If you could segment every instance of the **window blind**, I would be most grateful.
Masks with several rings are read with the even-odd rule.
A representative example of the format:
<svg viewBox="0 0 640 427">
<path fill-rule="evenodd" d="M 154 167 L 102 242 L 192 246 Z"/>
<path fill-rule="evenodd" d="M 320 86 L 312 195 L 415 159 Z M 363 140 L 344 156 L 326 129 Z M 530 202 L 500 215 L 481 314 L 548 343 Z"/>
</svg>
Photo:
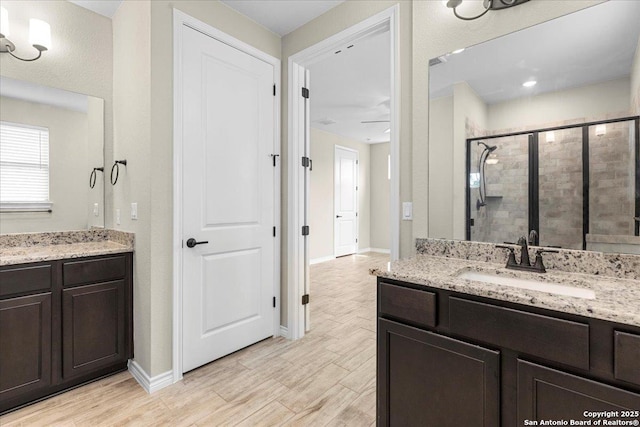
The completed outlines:
<svg viewBox="0 0 640 427">
<path fill-rule="evenodd" d="M 17 207 L 21 204 L 34 206 L 43 202 L 49 203 L 49 130 L 44 128 L 5 122 L 0 122 L 0 203 L 2 208 Z"/>
</svg>

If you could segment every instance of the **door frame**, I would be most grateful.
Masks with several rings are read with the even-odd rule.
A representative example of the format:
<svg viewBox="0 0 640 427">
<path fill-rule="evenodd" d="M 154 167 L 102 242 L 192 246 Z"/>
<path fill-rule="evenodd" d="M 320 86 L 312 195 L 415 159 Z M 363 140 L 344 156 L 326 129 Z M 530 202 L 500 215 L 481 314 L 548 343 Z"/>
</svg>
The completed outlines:
<svg viewBox="0 0 640 427">
<path fill-rule="evenodd" d="M 390 32 L 391 67 L 390 90 L 390 121 L 391 183 L 390 200 L 391 260 L 397 260 L 399 255 L 400 211 L 400 175 L 399 171 L 400 117 L 400 69 L 399 46 L 400 35 L 399 14 L 399 5 L 397 4 L 364 20 L 359 23 L 297 53 L 288 58 L 288 139 L 287 146 L 288 168 L 287 271 L 288 325 L 287 332 L 288 338 L 299 339 L 305 335 L 305 311 L 301 302 L 305 287 L 305 238 L 301 233 L 304 220 L 304 172 L 300 160 L 304 151 L 305 138 L 299 128 L 304 128 L 304 99 L 300 95 L 299 91 L 304 81 L 302 70 L 307 66 L 332 54 L 339 47 L 387 30 Z"/>
<path fill-rule="evenodd" d="M 274 69 L 273 81 L 277 89 L 280 85 L 281 77 L 280 60 L 201 21 L 174 8 L 173 13 L 173 252 L 173 324 L 172 361 L 173 383 L 180 381 L 183 376 L 182 368 L 183 354 L 182 328 L 183 326 L 182 309 L 183 300 L 182 296 L 183 284 L 182 280 L 183 268 L 182 250 L 183 228 L 182 207 L 183 187 L 182 176 L 183 171 L 182 164 L 183 160 L 182 153 L 183 144 L 182 135 L 182 88 L 181 84 L 182 74 L 182 26 L 186 26 L 272 65 Z M 273 295 L 277 297 L 273 317 L 273 336 L 280 336 L 280 279 L 281 275 L 280 260 L 281 231 L 279 226 L 281 221 L 281 165 L 278 156 L 274 170 L 274 223 L 278 232 L 273 240 L 274 250 L 274 284 Z M 273 153 L 280 156 L 280 97 L 277 91 L 278 96 L 274 96 L 274 140 Z"/>
<path fill-rule="evenodd" d="M 349 151 L 355 153 L 356 159 L 356 208 L 356 213 L 359 213 L 359 206 L 360 196 L 359 189 L 360 185 L 359 178 L 360 167 L 359 162 L 359 151 L 354 149 L 336 144 L 334 147 L 334 190 L 333 194 L 334 202 L 334 207 L 333 212 L 335 217 L 336 212 L 335 197 L 336 196 L 335 192 L 336 184 L 335 182 L 337 150 Z M 355 224 L 356 222 L 356 255 L 359 251 L 359 216 L 356 214 Z M 333 242 L 334 256 L 335 258 L 337 255 L 337 244 L 335 230 L 336 232 L 336 217 L 333 218 L 334 224 Z"/>
</svg>

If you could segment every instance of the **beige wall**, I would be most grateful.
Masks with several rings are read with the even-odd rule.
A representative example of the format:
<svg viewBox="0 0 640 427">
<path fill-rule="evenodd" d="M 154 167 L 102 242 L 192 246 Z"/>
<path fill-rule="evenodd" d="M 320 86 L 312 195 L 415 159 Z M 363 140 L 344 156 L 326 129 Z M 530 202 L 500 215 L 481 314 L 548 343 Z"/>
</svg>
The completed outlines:
<svg viewBox="0 0 640 427">
<path fill-rule="evenodd" d="M 428 122 L 429 106 L 428 87 L 428 60 L 462 47 L 470 46 L 485 41 L 600 3 L 600 0 L 568 0 L 551 2 L 545 1 L 532 1 L 513 8 L 492 12 L 475 21 L 464 21 L 457 19 L 440 1 L 413 1 L 413 14 L 412 75 L 411 84 L 414 95 L 412 99 L 412 157 L 413 161 L 412 186 L 414 208 L 413 237 L 431 236 L 436 237 L 451 237 L 443 234 L 441 230 L 429 228 L 429 172 L 427 166 L 429 155 L 429 129 Z M 403 87 L 408 80 L 403 79 Z"/>
<path fill-rule="evenodd" d="M 453 238 L 462 240 L 466 238 L 465 217 L 465 204 L 466 188 L 465 167 L 466 149 L 465 142 L 469 134 L 468 127 L 475 128 L 486 128 L 487 118 L 487 107 L 483 101 L 465 81 L 454 85 L 453 96 L 453 141 L 452 177 L 451 210 L 448 215 L 452 216 Z M 442 159 L 434 158 L 430 164 L 437 173 L 436 175 L 430 175 L 430 182 L 436 179 L 447 179 L 447 171 L 442 169 Z"/>
<path fill-rule="evenodd" d="M 494 104 L 488 106 L 488 124 L 487 129 L 493 130 L 508 129 L 543 125 L 547 123 L 556 123 L 568 120 L 602 118 L 612 115 L 628 116 L 630 101 L 630 78 L 623 78 L 585 86 L 543 94 L 536 96 L 512 100 Z"/>
<path fill-rule="evenodd" d="M 43 54 L 41 58 L 34 62 L 21 62 L 7 55 L 0 55 L 0 75 L 89 95 L 104 99 L 105 159 L 105 166 L 110 165 L 113 139 L 112 104 L 113 65 L 112 34 L 112 20 L 65 1 L 52 1 L 2 0 L 2 6 L 8 10 L 11 26 L 11 38 L 17 46 L 17 51 L 25 56 L 31 55 L 28 40 L 28 23 L 30 18 L 38 18 L 47 22 L 51 25 L 52 48 Z M 106 201 L 110 200 L 110 187 L 108 185 Z M 84 205 L 82 211 L 86 212 Z"/>
<path fill-rule="evenodd" d="M 88 127 L 88 152 L 85 173 L 90 174 L 94 167 L 110 167 L 104 163 L 104 137 L 105 133 L 104 118 L 104 100 L 93 97 L 88 97 L 88 109 L 87 113 Z M 105 209 L 105 200 L 104 196 L 105 182 L 105 173 L 96 172 L 96 178 L 93 190 L 88 187 L 88 197 L 86 214 L 88 219 L 88 227 L 104 227 Z M 98 215 L 94 215 L 94 203 L 98 203 Z"/>
<path fill-rule="evenodd" d="M 636 115 L 640 115 L 640 37 L 639 37 L 634 60 L 631 73 L 631 94 L 630 107 L 632 112 Z"/>
<path fill-rule="evenodd" d="M 49 128 L 50 200 L 53 204 L 51 213 L 8 213 L 0 214 L 0 233 L 35 232 L 87 229 L 88 179 L 87 165 L 88 159 L 88 118 L 86 113 L 0 96 L 0 120 L 22 124 Z"/>
<path fill-rule="evenodd" d="M 390 154 L 390 143 L 370 144 L 370 159 L 371 164 L 370 177 L 371 206 L 370 209 L 370 248 L 375 249 L 390 250 L 391 231 L 390 222 L 390 182 L 388 172 L 388 157 Z"/>
<path fill-rule="evenodd" d="M 370 174 L 371 167 L 370 154 L 370 146 L 335 134 L 312 128 L 311 133 L 311 153 L 310 157 L 313 161 L 313 171 L 311 172 L 310 189 L 311 196 L 310 201 L 309 224 L 312 231 L 310 235 L 310 260 L 334 256 L 334 169 L 335 149 L 336 145 L 352 149 L 358 152 L 359 165 L 358 184 L 358 249 L 370 248 L 370 225 L 371 221 L 370 206 L 371 195 Z"/>
<path fill-rule="evenodd" d="M 118 117 L 115 130 L 118 134 L 114 151 L 118 157 L 128 157 L 129 164 L 122 183 L 118 183 L 114 203 L 121 209 L 123 222 L 117 229 L 136 231 L 135 290 L 135 317 L 136 360 L 149 375 L 156 375 L 172 369 L 172 282 L 173 246 L 172 238 L 173 222 L 173 32 L 173 11 L 174 7 L 275 57 L 280 58 L 280 37 L 219 2 L 190 0 L 178 1 L 143 1 L 125 0 L 114 18 L 114 42 L 116 54 L 114 77 L 115 110 Z M 136 222 L 127 219 L 130 202 L 138 202 L 139 218 Z"/>
<path fill-rule="evenodd" d="M 113 18 L 114 76 L 114 141 L 113 158 L 119 160 L 127 160 L 127 167 L 121 167 L 118 181 L 113 188 L 113 219 L 116 210 L 120 210 L 121 224 L 111 223 L 110 227 L 135 233 L 136 243 L 134 262 L 134 328 L 135 360 L 147 373 L 151 373 L 153 354 L 157 353 L 153 339 L 151 317 L 152 308 L 151 255 L 150 220 L 151 214 L 151 137 L 150 38 L 150 4 L 145 1 L 124 1 Z M 138 203 L 138 220 L 130 220 L 130 202 Z M 164 332 L 171 340 L 171 329 Z"/>
</svg>

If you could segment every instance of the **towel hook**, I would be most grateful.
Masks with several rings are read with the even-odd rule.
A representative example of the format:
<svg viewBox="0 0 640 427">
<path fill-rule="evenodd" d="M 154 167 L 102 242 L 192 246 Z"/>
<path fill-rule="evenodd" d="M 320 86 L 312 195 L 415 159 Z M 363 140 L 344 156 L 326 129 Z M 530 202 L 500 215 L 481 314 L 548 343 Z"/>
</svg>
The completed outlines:
<svg viewBox="0 0 640 427">
<path fill-rule="evenodd" d="M 126 167 L 127 164 L 127 160 L 116 160 L 113 165 L 111 170 L 110 179 L 111 184 L 114 185 L 116 184 L 119 176 L 119 164 L 121 164 Z M 114 178 L 114 171 L 116 172 L 115 179 Z"/>
<path fill-rule="evenodd" d="M 99 171 L 104 173 L 104 168 L 102 167 L 94 167 L 90 175 L 89 185 L 92 190 L 95 186 L 96 181 L 97 177 L 97 172 L 95 171 Z"/>
</svg>

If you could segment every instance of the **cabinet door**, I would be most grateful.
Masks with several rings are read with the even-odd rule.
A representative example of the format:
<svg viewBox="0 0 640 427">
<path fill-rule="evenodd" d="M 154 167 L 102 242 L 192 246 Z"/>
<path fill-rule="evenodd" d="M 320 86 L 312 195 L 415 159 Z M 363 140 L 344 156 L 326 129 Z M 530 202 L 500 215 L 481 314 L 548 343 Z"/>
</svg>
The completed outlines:
<svg viewBox="0 0 640 427">
<path fill-rule="evenodd" d="M 62 290 L 62 341 L 63 379 L 67 380 L 113 364 L 126 361 L 127 357 L 125 333 L 126 329 L 125 298 L 125 282 L 123 280 L 83 286 Z"/>
<path fill-rule="evenodd" d="M 5 409 L 2 402 L 39 390 L 51 384 L 51 292 L 37 295 L 9 299 L 0 301 L 0 410 Z"/>
<path fill-rule="evenodd" d="M 636 411 L 640 410 L 640 395 L 566 373 L 524 361 L 518 359 L 518 381 L 517 385 L 518 425 L 533 425 L 525 424 L 525 420 L 561 420 L 569 422 L 573 420 L 594 420 L 584 416 L 585 411 L 595 412 L 610 411 L 616 411 L 620 414 L 626 410 Z M 633 420 L 638 418 L 623 418 L 619 419 Z"/>
<path fill-rule="evenodd" d="M 379 426 L 464 427 L 493 427 L 499 425 L 499 370 L 500 356 L 498 352 L 390 321 L 378 319 L 378 355 L 377 414 Z"/>
</svg>

